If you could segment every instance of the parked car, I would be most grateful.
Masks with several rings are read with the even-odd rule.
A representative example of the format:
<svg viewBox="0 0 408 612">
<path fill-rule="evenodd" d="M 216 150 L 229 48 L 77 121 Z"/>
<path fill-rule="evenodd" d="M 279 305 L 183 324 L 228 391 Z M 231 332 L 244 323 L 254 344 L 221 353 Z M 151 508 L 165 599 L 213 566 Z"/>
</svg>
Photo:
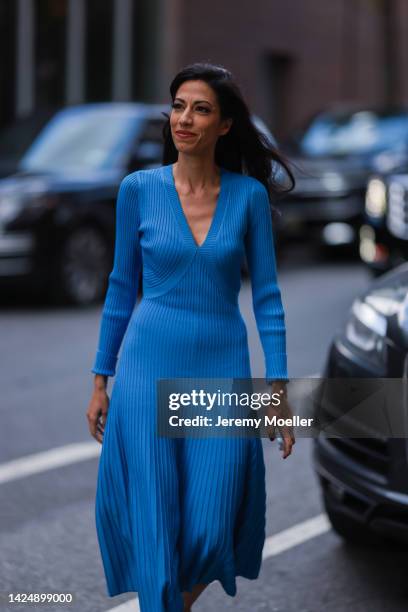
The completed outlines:
<svg viewBox="0 0 408 612">
<path fill-rule="evenodd" d="M 163 145 L 162 130 L 165 119 L 163 113 L 170 112 L 169 106 L 133 103 L 100 103 L 69 107 L 58 112 L 39 134 L 19 163 L 17 173 L 0 181 L 0 286 L 15 285 L 32 286 L 62 301 L 80 305 L 96 303 L 103 299 L 113 262 L 115 231 L 115 204 L 119 185 L 125 175 L 136 170 L 158 166 L 162 163 Z M 273 137 L 260 118 L 254 116 L 253 120 L 258 129 L 274 142 Z"/>
<path fill-rule="evenodd" d="M 282 215 L 279 230 L 281 240 L 306 240 L 325 248 L 341 247 L 358 254 L 359 238 L 358 231 L 363 221 L 365 192 L 368 178 L 374 172 L 389 170 L 408 162 L 408 109 L 379 109 L 359 108 L 355 109 L 341 109 L 321 113 L 314 117 L 284 145 L 284 149 L 295 165 L 296 187 L 280 204 Z"/>
<path fill-rule="evenodd" d="M 350 542 L 362 542 L 375 541 L 379 535 L 408 541 L 408 441 L 405 431 L 403 437 L 391 437 L 380 433 L 372 434 L 372 429 L 358 429 L 359 422 L 354 411 L 351 422 L 357 433 L 356 437 L 331 437 L 321 434 L 314 440 L 314 464 L 320 484 L 325 508 L 334 530 Z M 324 379 L 339 379 L 346 382 L 352 379 L 401 379 L 401 390 L 408 381 L 408 264 L 404 264 L 374 281 L 370 289 L 361 293 L 354 302 L 345 325 L 335 336 L 330 348 L 324 373 Z M 316 401 L 316 416 L 321 420 L 326 417 L 330 421 L 330 414 L 340 414 L 347 421 L 349 414 L 345 408 L 344 398 L 332 393 L 330 402 Z M 400 398 L 406 412 L 406 396 Z"/>
<path fill-rule="evenodd" d="M 167 106 L 132 103 L 101 103 L 69 107 L 57 113 L 39 134 L 19 163 L 17 173 L 0 182 L 0 282 L 35 286 L 57 298 L 76 304 L 87 304 L 100 301 L 105 293 L 107 280 L 113 261 L 115 215 L 114 206 L 120 181 L 128 173 L 134 170 L 160 164 L 162 153 L 162 128 L 164 119 L 162 112 L 168 110 Z"/>
<path fill-rule="evenodd" d="M 375 276 L 379 275 L 408 260 L 408 164 L 404 173 L 373 175 L 368 183 L 365 201 L 365 218 L 359 234 L 360 244 L 360 256 L 362 260 L 369 268 Z"/>
</svg>

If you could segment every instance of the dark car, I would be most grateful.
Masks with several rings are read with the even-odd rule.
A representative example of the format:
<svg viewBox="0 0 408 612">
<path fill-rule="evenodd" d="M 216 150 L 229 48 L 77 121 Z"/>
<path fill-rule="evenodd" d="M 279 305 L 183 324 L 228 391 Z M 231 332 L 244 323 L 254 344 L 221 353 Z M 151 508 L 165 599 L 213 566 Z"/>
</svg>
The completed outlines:
<svg viewBox="0 0 408 612">
<path fill-rule="evenodd" d="M 101 103 L 69 107 L 57 113 L 40 133 L 19 163 L 17 173 L 0 181 L 0 283 L 4 285 L 30 285 L 59 299 L 76 304 L 88 304 L 102 300 L 113 260 L 115 216 L 114 207 L 120 182 L 125 175 L 135 170 L 161 164 L 162 154 L 162 127 L 168 106 L 133 103 Z"/>
<path fill-rule="evenodd" d="M 379 535 L 408 541 L 408 445 L 406 425 L 401 435 L 392 436 L 381 431 L 373 433 L 372 403 L 368 404 L 370 411 L 348 413 L 340 394 L 333 393 L 329 402 L 318 401 L 316 407 L 316 414 L 321 421 L 336 414 L 353 424 L 353 435 L 332 437 L 320 434 L 314 441 L 314 465 L 320 481 L 324 505 L 334 529 L 347 540 L 365 542 L 377 540 Z M 345 325 L 336 335 L 330 348 L 323 378 L 329 386 L 331 378 L 352 385 L 358 379 L 373 385 L 387 383 L 397 386 L 398 395 L 390 396 L 401 400 L 400 416 L 407 421 L 406 390 L 408 371 L 408 264 L 404 264 L 374 281 L 370 289 L 361 294 L 355 301 Z M 368 415 L 369 430 L 366 422 L 362 428 L 356 414 Z M 399 402 L 391 400 L 391 411 L 396 419 Z M 345 401 L 350 410 L 349 395 Z"/>
<path fill-rule="evenodd" d="M 280 202 L 282 216 L 279 228 L 280 238 L 310 241 L 324 248 L 344 248 L 358 255 L 358 231 L 363 221 L 365 192 L 368 176 L 386 166 L 399 165 L 408 159 L 408 113 L 407 109 L 387 110 L 376 110 L 361 108 L 334 111 L 318 114 L 283 147 L 295 165 L 296 188 Z"/>
<path fill-rule="evenodd" d="M 365 202 L 365 219 L 360 231 L 360 256 L 363 261 L 376 276 L 408 260 L 408 165 L 404 172 L 376 175 L 372 176 L 368 183 Z"/>
</svg>

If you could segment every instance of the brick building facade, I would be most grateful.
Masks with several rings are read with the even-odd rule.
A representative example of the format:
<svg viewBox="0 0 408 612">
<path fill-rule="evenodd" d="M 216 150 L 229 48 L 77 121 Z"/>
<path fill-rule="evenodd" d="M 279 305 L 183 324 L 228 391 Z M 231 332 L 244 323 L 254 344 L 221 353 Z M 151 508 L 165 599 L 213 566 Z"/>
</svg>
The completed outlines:
<svg viewBox="0 0 408 612">
<path fill-rule="evenodd" d="M 225 65 L 235 74 L 253 111 L 262 116 L 279 137 L 283 137 L 313 113 L 335 103 L 352 102 L 367 104 L 408 103 L 408 81 L 405 76 L 408 65 L 408 3 L 404 0 L 210 0 L 204 2 L 197 0 L 0 0 L 0 49 L 2 60 L 0 67 L 0 121 L 2 125 L 17 117 L 26 115 L 44 106 L 62 106 L 84 101 L 137 99 L 147 101 L 168 101 L 169 82 L 177 70 L 190 61 L 206 59 Z"/>
</svg>

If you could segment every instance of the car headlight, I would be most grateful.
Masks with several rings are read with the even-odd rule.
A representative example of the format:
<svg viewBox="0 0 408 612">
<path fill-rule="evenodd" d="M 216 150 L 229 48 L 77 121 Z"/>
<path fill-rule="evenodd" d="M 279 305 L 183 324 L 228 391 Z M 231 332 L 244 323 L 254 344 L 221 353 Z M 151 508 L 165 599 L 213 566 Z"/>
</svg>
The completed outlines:
<svg viewBox="0 0 408 612">
<path fill-rule="evenodd" d="M 348 341 L 351 344 L 364 354 L 364 358 L 379 366 L 384 365 L 386 358 L 386 337 L 387 321 L 385 317 L 379 313 L 366 303 L 358 300 L 352 305 L 351 314 L 346 326 L 345 334 Z"/>
<path fill-rule="evenodd" d="M 45 209 L 54 207 L 59 197 L 55 194 L 44 192 L 46 193 L 29 193 L 5 192 L 0 194 L 0 226 L 15 220 L 23 211 L 41 212 Z"/>
<path fill-rule="evenodd" d="M 15 219 L 20 213 L 24 206 L 24 199 L 20 194 L 14 193 L 9 194 L 0 194 L 0 223 L 6 223 Z"/>
<path fill-rule="evenodd" d="M 367 187 L 365 201 L 365 209 L 368 215 L 377 218 L 384 216 L 386 211 L 387 197 L 387 189 L 385 184 L 380 178 L 374 178 L 369 181 Z"/>
</svg>

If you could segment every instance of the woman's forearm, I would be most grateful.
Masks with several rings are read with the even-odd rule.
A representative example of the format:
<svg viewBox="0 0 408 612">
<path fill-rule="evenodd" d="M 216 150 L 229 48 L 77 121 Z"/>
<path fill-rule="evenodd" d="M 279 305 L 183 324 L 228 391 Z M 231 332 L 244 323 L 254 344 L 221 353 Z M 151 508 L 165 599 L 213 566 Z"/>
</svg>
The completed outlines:
<svg viewBox="0 0 408 612">
<path fill-rule="evenodd" d="M 106 390 L 107 388 L 108 380 L 108 376 L 106 375 L 99 374 L 95 374 L 94 381 L 94 386 L 95 390 Z"/>
</svg>

